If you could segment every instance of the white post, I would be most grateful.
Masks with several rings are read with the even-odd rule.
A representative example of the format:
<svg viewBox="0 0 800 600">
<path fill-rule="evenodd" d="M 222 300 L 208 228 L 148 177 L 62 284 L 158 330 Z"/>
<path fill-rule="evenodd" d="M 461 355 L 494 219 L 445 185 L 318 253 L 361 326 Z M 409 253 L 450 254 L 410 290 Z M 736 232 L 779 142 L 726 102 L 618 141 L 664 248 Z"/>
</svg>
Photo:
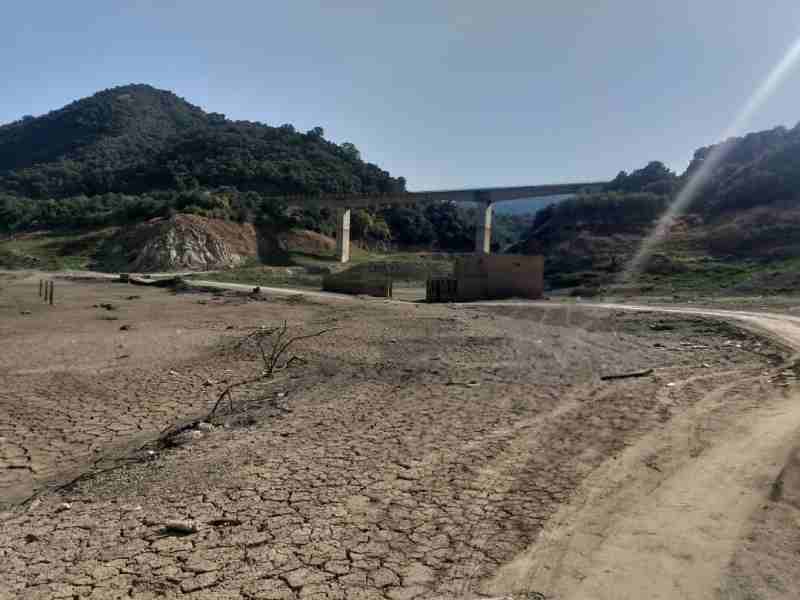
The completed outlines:
<svg viewBox="0 0 800 600">
<path fill-rule="evenodd" d="M 340 263 L 347 263 L 350 259 L 350 224 L 351 210 L 348 208 L 339 208 L 337 211 L 337 236 L 336 240 L 337 244 L 337 255 Z"/>
<path fill-rule="evenodd" d="M 478 218 L 476 234 L 476 243 L 475 252 L 478 254 L 491 254 L 491 238 L 492 224 L 493 206 L 490 201 L 480 200 L 478 207 Z"/>
</svg>

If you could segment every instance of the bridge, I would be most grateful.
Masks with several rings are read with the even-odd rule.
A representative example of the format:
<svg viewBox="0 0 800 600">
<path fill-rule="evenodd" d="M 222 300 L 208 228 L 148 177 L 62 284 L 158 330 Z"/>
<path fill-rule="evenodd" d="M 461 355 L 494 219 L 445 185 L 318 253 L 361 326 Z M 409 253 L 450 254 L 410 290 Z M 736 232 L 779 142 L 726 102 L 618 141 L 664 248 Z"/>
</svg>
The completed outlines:
<svg viewBox="0 0 800 600">
<path fill-rule="evenodd" d="M 333 194 L 316 197 L 302 196 L 289 196 L 282 198 L 290 205 L 315 206 L 333 208 L 337 210 L 337 254 L 340 262 L 345 263 L 350 261 L 350 222 L 351 210 L 355 208 L 381 208 L 389 206 L 409 206 L 424 203 L 449 202 L 465 202 L 474 203 L 479 206 L 479 219 L 476 229 L 476 239 L 475 252 L 481 254 L 489 254 L 491 250 L 491 238 L 493 207 L 494 203 L 585 192 L 589 193 L 601 191 L 608 182 L 585 182 L 583 183 L 551 184 L 528 186 L 410 192 L 382 194 Z"/>
</svg>

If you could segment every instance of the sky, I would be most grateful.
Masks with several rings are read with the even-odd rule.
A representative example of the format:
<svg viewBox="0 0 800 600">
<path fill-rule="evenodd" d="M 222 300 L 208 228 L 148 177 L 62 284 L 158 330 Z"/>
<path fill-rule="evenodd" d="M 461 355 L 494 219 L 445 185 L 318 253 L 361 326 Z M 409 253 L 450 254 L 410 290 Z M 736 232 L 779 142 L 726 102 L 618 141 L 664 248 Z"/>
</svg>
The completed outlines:
<svg viewBox="0 0 800 600">
<path fill-rule="evenodd" d="M 74 0 L 70 2 L 30 0 L 4 3 L 0 31 L 0 123 L 44 113 L 105 88 L 141 82 L 172 91 L 203 108 L 236 119 L 294 125 L 301 132 L 321 125 L 328 140 L 354 142 L 365 159 L 407 179 L 410 190 L 503 186 L 605 180 L 657 159 L 682 172 L 696 148 L 718 141 L 767 74 L 800 36 L 800 3 L 796 0 L 672 0 L 665 2 L 634 0 L 425 0 L 338 2 L 246 0 Z M 791 68 L 773 95 L 742 126 L 742 133 L 800 122 L 800 69 Z"/>
</svg>

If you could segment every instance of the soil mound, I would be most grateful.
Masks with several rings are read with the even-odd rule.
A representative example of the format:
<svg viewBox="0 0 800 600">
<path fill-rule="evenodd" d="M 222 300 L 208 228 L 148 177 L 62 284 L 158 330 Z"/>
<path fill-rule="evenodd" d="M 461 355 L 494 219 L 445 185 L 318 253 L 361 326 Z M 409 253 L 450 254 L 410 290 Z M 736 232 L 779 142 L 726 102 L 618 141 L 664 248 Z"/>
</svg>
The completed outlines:
<svg viewBox="0 0 800 600">
<path fill-rule="evenodd" d="M 263 230 L 257 230 L 251 223 L 239 223 L 195 215 L 179 214 L 168 218 L 157 218 L 121 231 L 106 242 L 98 251 L 96 268 L 115 271 L 152 272 L 224 269 L 239 266 L 246 262 L 259 260 L 270 264 L 291 252 L 297 252 L 314 255 L 329 254 L 335 247 L 335 240 L 315 232 L 304 230 L 296 230 L 276 234 Z"/>
<path fill-rule="evenodd" d="M 191 215 L 180 214 L 167 218 L 153 219 L 122 233 L 114 239 L 106 250 L 108 254 L 118 257 L 118 261 L 130 271 L 143 272 L 182 270 L 207 270 L 234 267 L 258 256 L 258 247 L 256 231 L 252 224 L 243 224 Z"/>
</svg>

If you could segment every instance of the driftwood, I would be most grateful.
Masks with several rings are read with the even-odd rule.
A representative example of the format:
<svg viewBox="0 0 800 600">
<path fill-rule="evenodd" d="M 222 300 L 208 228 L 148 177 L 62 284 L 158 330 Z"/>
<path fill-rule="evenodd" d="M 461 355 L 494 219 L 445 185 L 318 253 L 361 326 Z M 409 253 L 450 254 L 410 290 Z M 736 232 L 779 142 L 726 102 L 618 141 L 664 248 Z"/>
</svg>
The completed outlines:
<svg viewBox="0 0 800 600">
<path fill-rule="evenodd" d="M 654 373 L 654 369 L 651 368 L 646 370 L 622 374 L 616 374 L 601 376 L 601 380 L 605 381 L 610 380 L 615 380 L 632 378 L 643 377 L 648 376 Z"/>
</svg>

